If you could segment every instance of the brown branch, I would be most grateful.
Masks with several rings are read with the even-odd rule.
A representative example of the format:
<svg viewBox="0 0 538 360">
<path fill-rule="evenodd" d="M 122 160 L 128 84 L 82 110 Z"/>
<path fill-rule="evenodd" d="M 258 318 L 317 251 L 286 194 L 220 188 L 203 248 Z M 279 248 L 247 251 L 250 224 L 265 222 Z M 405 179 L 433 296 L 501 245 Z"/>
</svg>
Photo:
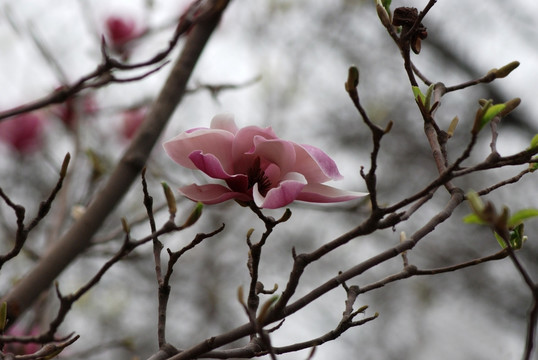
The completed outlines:
<svg viewBox="0 0 538 360">
<path fill-rule="evenodd" d="M 46 200 L 41 202 L 37 214 L 30 222 L 30 223 L 27 227 L 24 223 L 26 209 L 23 206 L 13 203 L 0 187 L 0 196 L 8 206 L 12 208 L 17 218 L 17 229 L 15 239 L 15 243 L 12 249 L 4 255 L 0 255 L 0 269 L 8 261 L 18 255 L 27 239 L 29 233 L 34 228 L 44 219 L 50 210 L 53 202 L 55 199 L 62 186 L 67 173 L 67 169 L 70 159 L 70 154 L 68 153 L 65 157 L 60 171 L 59 178 L 55 186 Z"/>
<path fill-rule="evenodd" d="M 357 87 L 359 83 L 359 69 L 355 67 L 349 68 L 349 73 L 345 88 L 349 96 L 364 122 L 370 130 L 372 135 L 373 148 L 370 157 L 370 169 L 366 175 L 361 168 L 361 175 L 364 179 L 367 187 L 372 208 L 372 212 L 379 212 L 379 206 L 377 200 L 377 179 L 376 175 L 377 165 L 377 159 L 379 152 L 382 137 L 389 132 L 392 126 L 392 121 L 388 124 L 386 129 L 382 129 L 371 121 L 366 111 L 361 104 Z"/>
<path fill-rule="evenodd" d="M 503 186 L 511 184 L 516 183 L 525 175 L 531 173 L 531 170 L 527 168 L 519 173 L 517 175 L 505 180 L 486 188 L 476 192 L 480 196 L 486 195 Z"/>
</svg>

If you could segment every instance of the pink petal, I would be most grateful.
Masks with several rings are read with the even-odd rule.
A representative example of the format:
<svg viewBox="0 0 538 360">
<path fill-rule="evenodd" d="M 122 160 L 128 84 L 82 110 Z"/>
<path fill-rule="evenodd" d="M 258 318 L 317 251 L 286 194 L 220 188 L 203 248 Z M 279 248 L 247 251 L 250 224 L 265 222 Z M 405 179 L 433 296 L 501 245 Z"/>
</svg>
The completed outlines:
<svg viewBox="0 0 538 360">
<path fill-rule="evenodd" d="M 324 152 L 318 148 L 308 145 L 300 145 L 296 144 L 296 164 L 294 168 L 294 171 L 301 173 L 306 177 L 309 183 L 322 183 L 331 180 L 337 180 L 342 178 L 342 176 L 339 172 L 336 163 Z"/>
<path fill-rule="evenodd" d="M 231 114 L 221 114 L 214 116 L 211 122 L 210 128 L 213 129 L 219 129 L 228 131 L 233 134 L 237 134 L 238 128 L 236 124 L 235 125 L 234 116 Z"/>
<path fill-rule="evenodd" d="M 248 177 L 243 174 L 228 174 L 223 168 L 218 158 L 211 154 L 204 154 L 200 151 L 195 151 L 188 156 L 198 169 L 202 171 L 212 178 L 221 179 L 225 180 L 232 190 L 245 192 L 248 187 Z"/>
<path fill-rule="evenodd" d="M 271 184 L 278 184 L 282 179 L 283 174 L 282 174 L 281 170 L 277 165 L 273 164 L 269 164 L 263 171 Z"/>
<path fill-rule="evenodd" d="M 362 197 L 369 194 L 365 192 L 356 192 L 343 190 L 322 184 L 307 184 L 302 190 L 302 192 L 297 196 L 297 200 L 305 201 L 309 202 L 326 203 L 340 202 L 347 201 Z"/>
<path fill-rule="evenodd" d="M 266 139 L 279 139 L 270 127 L 264 129 L 256 126 L 247 126 L 249 127 L 242 128 L 236 133 L 232 148 L 232 154 L 236 172 L 246 173 L 251 165 L 254 158 L 254 156 L 247 154 L 254 150 L 254 144 L 253 140 L 256 135 Z"/>
<path fill-rule="evenodd" d="M 223 202 L 234 198 L 240 200 L 246 201 L 251 200 L 249 196 L 243 193 L 234 192 L 224 186 L 217 184 L 213 184 L 201 185 L 193 184 L 179 188 L 179 192 L 188 198 L 194 201 L 200 201 L 205 204 L 214 204 Z"/>
<path fill-rule="evenodd" d="M 222 179 L 227 179 L 233 176 L 229 174 L 224 170 L 220 161 L 215 155 L 211 154 L 203 154 L 201 150 L 197 150 L 192 152 L 188 157 L 193 162 L 197 169 L 201 170 L 209 176 L 213 178 Z"/>
<path fill-rule="evenodd" d="M 198 150 L 205 154 L 212 154 L 217 157 L 225 170 L 229 172 L 233 171 L 232 156 L 232 146 L 234 135 L 228 131 L 216 129 L 197 129 L 191 132 L 183 132 L 163 144 L 164 149 L 169 156 L 177 163 L 185 167 L 192 169 L 197 169 L 196 165 L 192 162 L 188 155 Z"/>
<path fill-rule="evenodd" d="M 276 164 L 280 169 L 283 174 L 290 172 L 293 168 L 296 160 L 294 144 L 288 141 L 277 139 L 266 139 L 260 136 L 255 136 L 254 143 L 255 148 L 253 149 L 252 154 L 256 155 L 265 160 L 270 164 Z M 268 166 L 262 163 L 262 169 Z"/>
<path fill-rule="evenodd" d="M 278 187 L 273 188 L 268 191 L 265 197 L 261 196 L 258 191 L 257 184 L 253 187 L 253 197 L 257 205 L 262 208 L 273 209 L 279 208 L 287 205 L 297 199 L 302 190 L 306 185 L 304 182 L 295 180 L 285 180 L 280 183 Z"/>
</svg>

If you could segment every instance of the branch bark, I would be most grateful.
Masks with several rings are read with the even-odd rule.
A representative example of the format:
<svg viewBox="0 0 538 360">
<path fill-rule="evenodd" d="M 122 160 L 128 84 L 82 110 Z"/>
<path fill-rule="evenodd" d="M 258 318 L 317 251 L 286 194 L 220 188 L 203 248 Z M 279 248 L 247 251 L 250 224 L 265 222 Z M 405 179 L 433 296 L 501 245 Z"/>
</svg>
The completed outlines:
<svg viewBox="0 0 538 360">
<path fill-rule="evenodd" d="M 79 255 L 90 245 L 91 240 L 104 221 L 122 199 L 143 168 L 151 151 L 172 114 L 181 100 L 185 92 L 187 83 L 199 58 L 206 44 L 218 23 L 221 15 L 228 4 L 228 0 L 215 0 L 207 3 L 207 7 L 202 10 L 200 17 L 204 17 L 194 27 L 189 35 L 182 51 L 160 93 L 151 108 L 144 123 L 112 173 L 106 185 L 88 207 L 86 212 L 67 232 L 63 237 L 58 240 L 42 258 L 40 262 L 22 279 L 2 301 L 6 301 L 8 305 L 8 318 L 10 325 L 29 307 L 42 291 L 48 289 L 59 274 Z"/>
</svg>

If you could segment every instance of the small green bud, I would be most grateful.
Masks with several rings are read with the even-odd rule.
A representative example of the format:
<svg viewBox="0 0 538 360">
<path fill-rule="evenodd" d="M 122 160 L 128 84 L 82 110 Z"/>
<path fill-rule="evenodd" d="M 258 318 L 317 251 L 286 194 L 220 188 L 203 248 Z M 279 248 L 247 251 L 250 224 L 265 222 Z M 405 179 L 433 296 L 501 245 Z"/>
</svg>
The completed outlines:
<svg viewBox="0 0 538 360">
<path fill-rule="evenodd" d="M 123 231 L 127 234 L 131 233 L 130 232 L 130 227 L 126 219 L 122 217 L 121 220 Z"/>
<path fill-rule="evenodd" d="M 494 74 L 495 78 L 503 78 L 507 76 L 521 64 L 517 61 L 514 61 L 498 69 L 495 68 L 489 71 L 488 74 Z"/>
<path fill-rule="evenodd" d="M 359 83 L 359 71 L 357 67 L 355 66 L 350 66 L 348 72 L 348 77 L 345 86 L 346 91 L 349 92 L 355 90 Z"/>
<path fill-rule="evenodd" d="M 472 134 L 476 134 L 489 122 L 496 116 L 497 116 L 506 108 L 506 104 L 495 104 L 494 106 L 492 100 L 488 100 L 484 103 L 482 99 L 479 102 L 482 106 L 478 109 L 476 114 L 475 119 L 472 130 L 471 129 Z"/>
<path fill-rule="evenodd" d="M 272 305 L 278 300 L 279 296 L 277 295 L 273 295 L 263 304 L 260 310 L 259 314 L 257 318 L 258 323 L 262 323 L 265 319 Z"/>
<path fill-rule="evenodd" d="M 201 216 L 202 214 L 203 207 L 203 203 L 199 202 L 197 204 L 185 222 L 181 227 L 184 228 L 191 226 L 196 223 Z"/>
<path fill-rule="evenodd" d="M 456 115 L 452 120 L 447 131 L 447 134 L 449 138 L 452 137 L 459 122 L 459 119 Z"/>
<path fill-rule="evenodd" d="M 288 208 L 286 208 L 285 212 L 277 222 L 277 223 L 281 223 L 285 222 L 290 219 L 290 218 L 292 214 L 291 210 Z"/>
<path fill-rule="evenodd" d="M 505 107 L 499 114 L 499 115 L 503 117 L 507 115 L 511 112 L 516 108 L 518 107 L 521 102 L 521 99 L 519 98 L 514 98 L 504 103 Z"/>
<path fill-rule="evenodd" d="M 245 307 L 246 307 L 246 303 L 244 299 L 244 294 L 243 287 L 241 286 L 239 286 L 237 290 L 237 298 L 240 304 L 241 304 Z"/>
<path fill-rule="evenodd" d="M 532 148 L 538 147 L 538 134 L 535 134 L 530 143 L 530 145 L 529 149 L 534 149 Z"/>
<path fill-rule="evenodd" d="M 167 183 L 163 182 L 160 184 L 162 184 L 163 190 L 166 198 L 169 211 L 169 212 L 173 217 L 176 213 L 177 209 L 176 205 L 176 201 L 173 193 Z"/>
<path fill-rule="evenodd" d="M 389 28 L 392 26 L 389 14 L 386 7 L 385 7 L 381 4 L 378 2 L 376 5 L 376 10 L 379 18 L 381 22 L 385 28 Z"/>
<path fill-rule="evenodd" d="M 71 156 L 69 152 L 68 152 L 64 158 L 60 172 L 60 175 L 63 179 L 66 175 L 67 171 Z"/>
<path fill-rule="evenodd" d="M 472 210 L 475 214 L 481 218 L 485 207 L 484 203 L 482 201 L 479 196 L 475 191 L 471 190 L 466 195 L 466 197 Z"/>
<path fill-rule="evenodd" d="M 391 130 L 393 126 L 393 121 L 389 121 L 387 125 L 383 131 L 384 134 L 388 134 Z"/>
</svg>

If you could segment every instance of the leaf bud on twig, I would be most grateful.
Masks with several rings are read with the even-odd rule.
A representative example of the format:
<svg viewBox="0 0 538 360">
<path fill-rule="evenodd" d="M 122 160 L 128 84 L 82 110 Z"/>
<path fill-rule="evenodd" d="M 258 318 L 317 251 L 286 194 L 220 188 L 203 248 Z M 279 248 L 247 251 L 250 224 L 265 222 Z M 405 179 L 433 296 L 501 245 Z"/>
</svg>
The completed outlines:
<svg viewBox="0 0 538 360">
<path fill-rule="evenodd" d="M 60 174 L 60 175 L 63 179 L 66 175 L 67 171 L 71 156 L 69 152 L 68 152 L 64 158 L 61 169 Z"/>
<path fill-rule="evenodd" d="M 123 231 L 127 234 L 131 233 L 130 232 L 130 227 L 126 219 L 122 217 L 121 220 Z"/>
<path fill-rule="evenodd" d="M 355 90 L 359 83 L 359 71 L 357 67 L 355 66 L 350 66 L 348 72 L 348 77 L 345 86 L 346 91 L 349 92 Z"/>
<path fill-rule="evenodd" d="M 237 290 L 237 298 L 240 304 L 244 306 L 246 309 L 246 304 L 244 298 L 243 286 L 239 286 Z"/>
<path fill-rule="evenodd" d="M 161 182 L 163 189 L 166 198 L 169 211 L 169 212 L 171 216 L 175 216 L 177 210 L 175 197 L 172 191 L 166 182 Z"/>
<path fill-rule="evenodd" d="M 376 10 L 379 18 L 381 22 L 385 28 L 389 28 L 392 26 L 389 14 L 388 13 L 386 8 L 378 1 L 376 6 Z"/>
<path fill-rule="evenodd" d="M 184 228 L 191 226 L 196 223 L 199 218 L 201 217 L 203 208 L 203 203 L 199 202 L 198 202 L 196 206 L 191 213 L 185 222 L 181 227 Z"/>
<path fill-rule="evenodd" d="M 499 69 L 495 68 L 489 71 L 488 74 L 493 74 L 495 79 L 502 78 L 506 77 L 507 76 L 521 64 L 517 61 L 513 61 Z"/>
<path fill-rule="evenodd" d="M 274 303 L 279 299 L 279 295 L 273 295 L 263 304 L 260 310 L 260 312 L 257 319 L 258 323 L 263 323 L 263 322 L 267 316 L 269 310 Z"/>
<path fill-rule="evenodd" d="M 453 136 L 454 133 L 459 121 L 459 119 L 456 115 L 452 120 L 447 131 L 447 134 L 449 138 Z"/>
<path fill-rule="evenodd" d="M 504 103 L 505 104 L 505 108 L 498 114 L 503 117 L 507 115 L 511 112 L 516 108 L 518 107 L 521 102 L 521 99 L 519 98 L 514 98 Z"/>
<path fill-rule="evenodd" d="M 275 222 L 280 223 L 281 223 L 285 222 L 290 219 L 290 218 L 292 214 L 291 210 L 288 208 L 286 208 L 285 212 L 281 217 L 280 219 Z"/>
</svg>

